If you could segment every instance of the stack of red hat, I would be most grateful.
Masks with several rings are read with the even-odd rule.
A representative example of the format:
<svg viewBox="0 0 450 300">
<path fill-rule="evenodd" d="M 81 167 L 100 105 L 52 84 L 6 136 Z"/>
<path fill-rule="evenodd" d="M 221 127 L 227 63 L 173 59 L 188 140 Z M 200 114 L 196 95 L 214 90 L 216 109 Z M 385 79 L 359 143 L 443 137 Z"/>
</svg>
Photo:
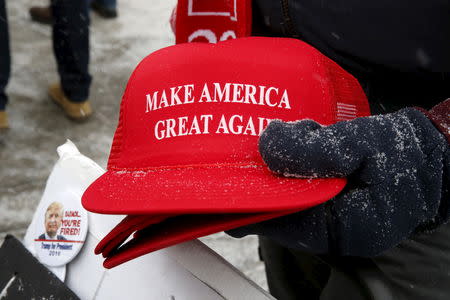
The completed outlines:
<svg viewBox="0 0 450 300">
<path fill-rule="evenodd" d="M 181 44 L 156 51 L 144 59 L 133 72 L 122 99 L 119 123 L 114 137 L 106 173 L 94 182 L 83 195 L 83 206 L 95 213 L 129 215 L 97 245 L 96 253 L 106 256 L 104 266 L 110 268 L 147 253 L 195 238 L 296 212 L 325 202 L 341 191 L 346 181 L 342 178 L 316 179 L 303 179 L 280 176 L 269 171 L 258 153 L 258 137 L 271 120 L 296 121 L 302 119 L 312 119 L 324 125 L 370 114 L 367 100 L 357 80 L 332 61 L 307 44 L 295 39 L 252 37 L 211 44 L 197 43 Z"/>
</svg>

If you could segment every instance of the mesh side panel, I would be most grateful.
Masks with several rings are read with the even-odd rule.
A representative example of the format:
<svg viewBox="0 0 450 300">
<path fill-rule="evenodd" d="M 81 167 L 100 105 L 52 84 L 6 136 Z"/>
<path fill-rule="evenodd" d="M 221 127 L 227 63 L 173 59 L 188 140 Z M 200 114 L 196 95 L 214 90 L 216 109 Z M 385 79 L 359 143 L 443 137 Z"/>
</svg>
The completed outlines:
<svg viewBox="0 0 450 300">
<path fill-rule="evenodd" d="M 370 115 L 370 110 L 367 98 L 357 79 L 343 69 L 336 63 L 326 57 L 322 57 L 324 63 L 328 72 L 334 95 L 334 114 L 337 122 L 338 121 L 350 120 L 356 118 Z"/>
<path fill-rule="evenodd" d="M 137 75 L 135 74 L 139 74 L 139 70 L 146 62 L 152 55 L 150 54 L 139 63 L 131 75 L 121 101 L 119 119 L 117 128 L 115 132 L 108 162 L 107 169 L 113 168 L 117 168 L 117 162 L 120 161 L 120 156 L 122 152 L 122 148 L 124 140 L 124 126 L 126 123 L 125 114 L 127 110 L 126 108 L 128 101 L 131 87 L 132 89 L 134 79 Z"/>
</svg>

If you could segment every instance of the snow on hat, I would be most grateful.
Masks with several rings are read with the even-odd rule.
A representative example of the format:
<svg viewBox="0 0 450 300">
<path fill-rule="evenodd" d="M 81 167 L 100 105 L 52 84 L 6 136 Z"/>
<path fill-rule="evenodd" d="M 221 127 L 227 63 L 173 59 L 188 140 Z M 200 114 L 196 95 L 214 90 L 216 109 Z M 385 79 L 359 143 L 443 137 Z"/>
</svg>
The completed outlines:
<svg viewBox="0 0 450 300">
<path fill-rule="evenodd" d="M 291 121 L 310 118 L 324 125 L 369 114 L 367 99 L 356 79 L 314 48 L 299 40 L 280 38 L 251 37 L 222 42 L 215 44 L 193 43 L 171 46 L 152 53 L 139 64 L 130 78 L 121 103 L 119 123 L 114 137 L 106 173 L 95 181 L 85 192 L 82 199 L 84 207 L 92 212 L 116 214 L 246 213 L 308 208 L 328 200 L 340 192 L 346 182 L 344 178 L 316 179 L 284 178 L 271 173 L 264 164 L 258 152 L 258 136 L 272 119 Z"/>
</svg>

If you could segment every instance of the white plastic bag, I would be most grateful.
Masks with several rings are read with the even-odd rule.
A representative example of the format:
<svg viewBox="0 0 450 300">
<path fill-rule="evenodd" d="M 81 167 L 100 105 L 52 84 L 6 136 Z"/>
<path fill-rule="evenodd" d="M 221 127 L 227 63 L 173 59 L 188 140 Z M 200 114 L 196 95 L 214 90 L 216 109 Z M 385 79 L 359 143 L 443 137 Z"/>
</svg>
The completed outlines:
<svg viewBox="0 0 450 300">
<path fill-rule="evenodd" d="M 80 252 L 66 267 L 48 267 L 61 279 L 71 288 L 81 299 L 178 299 L 246 299 L 273 299 L 269 294 L 247 278 L 216 253 L 197 240 L 188 242 L 145 255 L 112 269 L 104 269 L 102 265 L 103 257 L 94 255 L 94 249 L 98 242 L 118 223 L 122 220 L 123 216 L 87 213 L 89 228 L 84 245 Z M 73 195 L 78 195 L 77 201 L 81 201 L 81 196 L 85 189 L 96 179 L 104 173 L 103 169 L 94 162 L 81 154 L 72 142 L 68 141 L 57 149 L 60 157 L 48 179 L 44 194 L 25 236 L 24 245 L 36 256 L 35 243 L 36 237 L 40 232 L 35 228 L 42 228 L 42 213 L 48 205 L 47 198 L 53 198 L 55 194 L 61 193 L 61 189 L 68 191 Z"/>
</svg>

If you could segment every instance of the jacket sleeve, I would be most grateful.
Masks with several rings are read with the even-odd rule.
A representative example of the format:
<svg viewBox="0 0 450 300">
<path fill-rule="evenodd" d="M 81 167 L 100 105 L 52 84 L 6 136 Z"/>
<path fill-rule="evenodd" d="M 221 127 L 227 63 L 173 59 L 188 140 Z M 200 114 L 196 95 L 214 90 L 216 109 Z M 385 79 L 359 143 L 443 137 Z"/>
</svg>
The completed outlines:
<svg viewBox="0 0 450 300">
<path fill-rule="evenodd" d="M 438 130 L 440 130 L 443 135 L 446 136 L 447 141 L 450 143 L 450 98 L 433 107 L 431 110 L 427 111 L 421 108 L 415 108 L 422 112 L 431 120 Z"/>
</svg>

